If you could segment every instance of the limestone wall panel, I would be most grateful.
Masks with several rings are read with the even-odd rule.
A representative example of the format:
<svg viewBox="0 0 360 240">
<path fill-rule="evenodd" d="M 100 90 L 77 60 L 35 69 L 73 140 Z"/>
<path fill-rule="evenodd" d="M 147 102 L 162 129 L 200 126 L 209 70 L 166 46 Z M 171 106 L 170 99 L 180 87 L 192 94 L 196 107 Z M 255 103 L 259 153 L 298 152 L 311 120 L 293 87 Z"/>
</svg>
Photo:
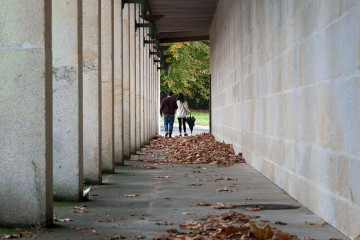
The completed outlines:
<svg viewBox="0 0 360 240">
<path fill-rule="evenodd" d="M 212 85 L 212 132 L 217 140 L 232 143 L 236 152 L 241 151 L 249 164 L 261 172 L 306 206 L 353 239 L 360 233 L 356 227 L 360 224 L 356 214 L 360 209 L 360 186 L 357 180 L 360 163 L 360 151 L 358 145 L 360 141 L 360 114 L 358 106 L 360 105 L 360 53 L 360 1 L 313 1 L 309 0 L 267 1 L 230 1 L 220 1 L 210 29 L 210 41 Z"/>
</svg>

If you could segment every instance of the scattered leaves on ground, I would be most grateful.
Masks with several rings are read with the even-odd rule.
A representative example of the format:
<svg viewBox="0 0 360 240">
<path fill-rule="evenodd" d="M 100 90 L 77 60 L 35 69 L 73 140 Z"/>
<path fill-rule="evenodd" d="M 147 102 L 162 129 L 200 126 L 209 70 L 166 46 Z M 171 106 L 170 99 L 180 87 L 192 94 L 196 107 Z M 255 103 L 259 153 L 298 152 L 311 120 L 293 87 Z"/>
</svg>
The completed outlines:
<svg viewBox="0 0 360 240">
<path fill-rule="evenodd" d="M 140 196 L 140 194 L 124 194 L 125 197 L 136 197 Z"/>
<path fill-rule="evenodd" d="M 252 217 L 231 211 L 229 213 L 225 213 L 221 215 L 211 215 L 199 219 L 204 222 L 187 221 L 189 222 L 179 224 L 181 229 L 193 230 L 193 232 L 180 232 L 175 229 L 170 229 L 165 233 L 157 235 L 152 239 L 157 240 L 173 239 L 180 240 L 196 240 L 219 239 L 223 239 L 262 240 L 297 240 L 298 238 L 270 227 L 269 225 L 263 226 L 258 226 L 250 220 Z"/>
<path fill-rule="evenodd" d="M 78 230 L 85 230 L 85 228 L 74 226 L 70 226 L 71 229 Z"/>
<path fill-rule="evenodd" d="M 305 224 L 309 226 L 323 226 L 327 224 L 327 223 L 323 221 L 317 222 L 309 222 L 305 221 Z"/>
<path fill-rule="evenodd" d="M 3 234 L 5 235 L 0 235 L 0 238 L 2 239 L 6 239 L 19 238 L 23 236 L 20 234 Z"/>
<path fill-rule="evenodd" d="M 202 184 L 196 183 L 192 183 L 194 184 L 189 184 L 189 186 L 202 186 Z"/>
<path fill-rule="evenodd" d="M 209 133 L 202 133 L 202 134 L 191 136 L 185 138 L 181 137 L 165 138 L 159 135 L 154 138 L 147 146 L 148 149 L 158 149 L 167 154 L 167 156 L 157 161 L 161 163 L 185 164 L 208 164 L 220 166 L 229 166 L 238 163 L 245 163 L 241 153 L 237 155 L 235 154 L 231 144 L 227 144 L 215 141 L 214 136 Z"/>
<path fill-rule="evenodd" d="M 71 213 L 88 213 L 87 208 L 87 206 L 75 206 L 74 209 L 76 210 L 72 210 Z"/>
</svg>

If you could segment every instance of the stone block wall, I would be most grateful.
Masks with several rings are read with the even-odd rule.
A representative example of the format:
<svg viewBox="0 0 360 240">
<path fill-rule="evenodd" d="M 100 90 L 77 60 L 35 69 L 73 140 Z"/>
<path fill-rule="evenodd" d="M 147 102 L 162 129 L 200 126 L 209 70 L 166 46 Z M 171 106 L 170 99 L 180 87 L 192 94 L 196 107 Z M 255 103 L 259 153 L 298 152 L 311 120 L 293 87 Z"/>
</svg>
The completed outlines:
<svg viewBox="0 0 360 240">
<path fill-rule="evenodd" d="M 246 1 L 228 0 L 220 1 L 210 30 L 212 91 L 212 132 L 217 140 L 232 143 L 236 152 L 242 152 L 247 162 L 311 210 L 352 238 L 360 234 L 360 116 L 360 1 L 356 0 L 267 0 Z"/>
</svg>

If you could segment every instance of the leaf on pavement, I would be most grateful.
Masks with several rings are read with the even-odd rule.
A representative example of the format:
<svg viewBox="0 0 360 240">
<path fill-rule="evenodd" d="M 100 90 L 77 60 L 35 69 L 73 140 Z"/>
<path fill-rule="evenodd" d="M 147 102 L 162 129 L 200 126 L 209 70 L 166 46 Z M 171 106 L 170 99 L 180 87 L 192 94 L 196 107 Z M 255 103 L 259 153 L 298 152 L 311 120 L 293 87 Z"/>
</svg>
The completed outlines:
<svg viewBox="0 0 360 240">
<path fill-rule="evenodd" d="M 210 206 L 213 204 L 209 203 L 197 203 L 196 206 Z"/>
<path fill-rule="evenodd" d="M 169 176 L 155 176 L 152 178 L 166 178 L 166 179 L 171 177 Z"/>
<path fill-rule="evenodd" d="M 275 224 L 278 225 L 287 225 L 287 223 L 280 221 L 276 221 Z"/>
<path fill-rule="evenodd" d="M 317 222 L 309 222 L 305 221 L 305 224 L 309 226 L 323 226 L 327 224 L 327 223 L 323 221 Z"/>
<path fill-rule="evenodd" d="M 56 219 L 53 221 L 66 222 L 73 221 L 73 219 L 69 218 L 65 218 L 63 219 Z"/>
<path fill-rule="evenodd" d="M 118 234 L 113 236 L 112 235 L 111 240 L 118 239 L 125 239 L 126 237 L 120 234 Z"/>
<path fill-rule="evenodd" d="M 140 194 L 124 194 L 125 197 L 136 197 L 140 196 Z"/>
<path fill-rule="evenodd" d="M 237 205 L 229 204 L 220 203 L 216 203 L 214 206 L 215 209 L 233 209 L 237 207 Z"/>
<path fill-rule="evenodd" d="M 194 215 L 194 213 L 192 212 L 184 212 L 181 214 L 186 215 Z"/>
<path fill-rule="evenodd" d="M 238 190 L 234 189 L 230 189 L 225 187 L 222 189 L 217 189 L 218 192 L 235 192 Z"/>
<path fill-rule="evenodd" d="M 72 210 L 71 213 L 88 213 L 87 208 L 87 206 L 75 206 L 74 209 L 76 210 Z"/>
<path fill-rule="evenodd" d="M 181 223 L 179 224 L 180 228 L 184 229 L 195 230 L 199 230 L 201 226 L 201 225 L 196 222 L 193 221 L 189 221 L 185 223 Z"/>
<path fill-rule="evenodd" d="M 196 183 L 191 183 L 193 184 L 189 184 L 189 186 L 202 186 L 202 184 Z"/>
</svg>

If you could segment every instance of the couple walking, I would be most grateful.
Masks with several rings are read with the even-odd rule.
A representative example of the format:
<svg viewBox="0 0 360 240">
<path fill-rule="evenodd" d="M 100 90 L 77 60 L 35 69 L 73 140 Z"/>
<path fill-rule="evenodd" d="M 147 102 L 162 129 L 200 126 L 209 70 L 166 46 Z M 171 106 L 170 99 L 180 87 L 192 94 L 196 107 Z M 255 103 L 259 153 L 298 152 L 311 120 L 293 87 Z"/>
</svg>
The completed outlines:
<svg viewBox="0 0 360 240">
<path fill-rule="evenodd" d="M 184 132 L 184 136 L 187 136 L 186 129 L 186 121 L 185 123 L 186 115 L 191 112 L 190 111 L 188 107 L 188 105 L 184 98 L 184 96 L 181 92 L 178 96 L 176 101 L 172 96 L 173 96 L 173 92 L 169 91 L 166 98 L 163 99 L 161 103 L 160 109 L 160 113 L 161 117 L 164 114 L 165 137 L 169 136 L 170 138 L 172 137 L 172 133 L 174 120 L 175 111 L 177 110 L 177 116 L 179 124 L 179 128 L 180 136 L 182 136 L 182 127 L 183 125 Z"/>
</svg>

